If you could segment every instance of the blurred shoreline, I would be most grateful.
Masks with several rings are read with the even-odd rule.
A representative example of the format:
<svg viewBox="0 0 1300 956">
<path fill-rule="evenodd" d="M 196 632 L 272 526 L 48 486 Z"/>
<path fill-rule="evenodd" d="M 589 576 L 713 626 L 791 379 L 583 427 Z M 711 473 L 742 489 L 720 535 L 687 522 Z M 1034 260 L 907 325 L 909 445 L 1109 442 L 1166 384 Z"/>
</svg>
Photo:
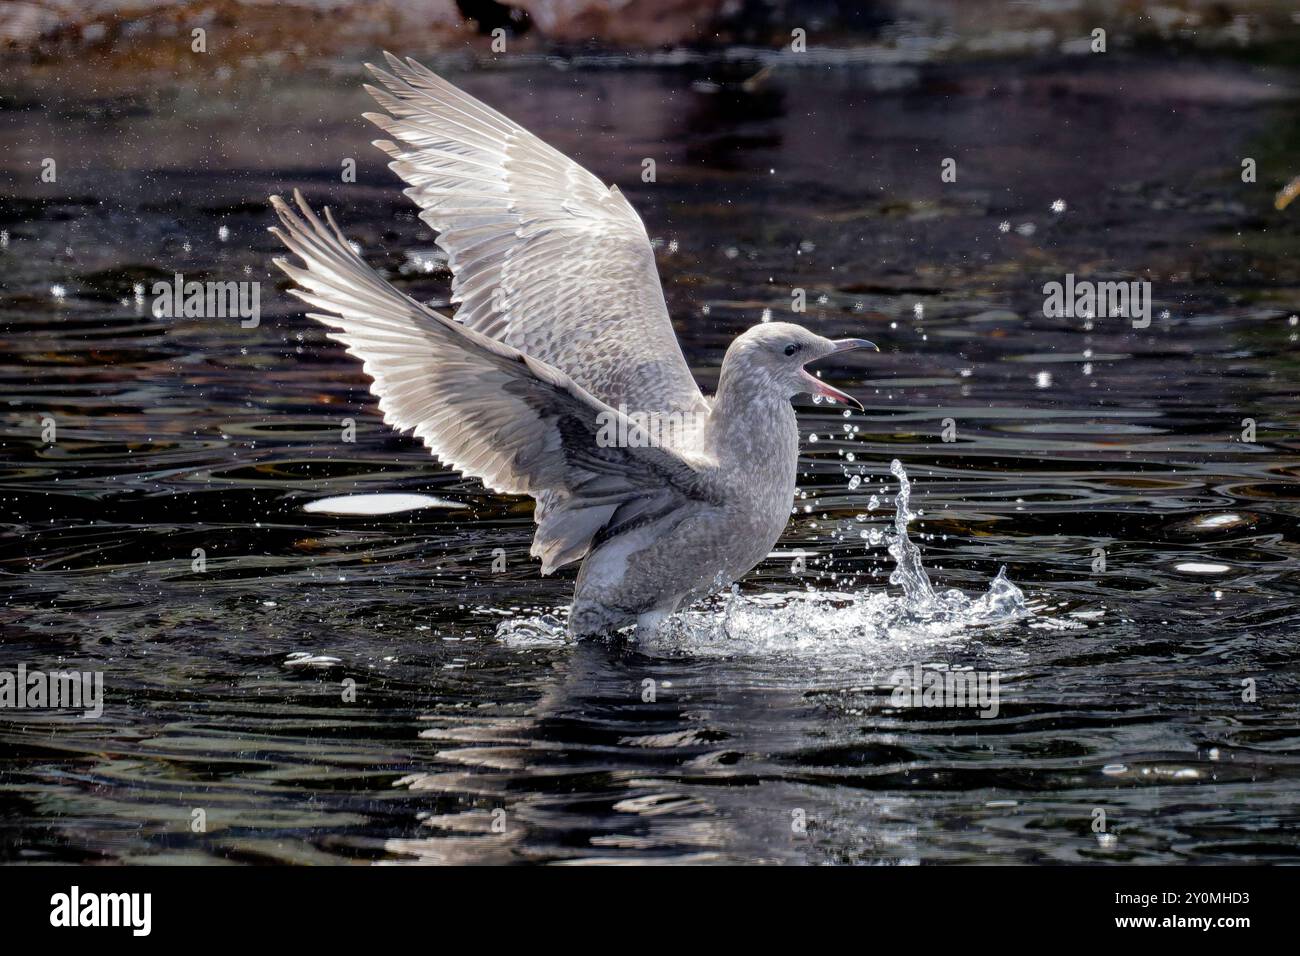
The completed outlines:
<svg viewBox="0 0 1300 956">
<path fill-rule="evenodd" d="M 189 78 L 259 68 L 292 69 L 368 54 L 383 47 L 404 54 L 458 54 L 483 67 L 521 55 L 602 58 L 633 52 L 667 61 L 705 55 L 779 54 L 792 63 L 905 65 L 944 61 L 1098 55 L 1096 30 L 1104 31 L 1105 54 L 1137 51 L 1204 52 L 1284 66 L 1300 66 L 1300 13 L 1293 4 L 1264 0 L 1181 0 L 1156 5 L 1114 0 L 1092 2 L 1010 3 L 981 0 L 895 0 L 856 4 L 843 0 L 567 0 L 283 0 L 209 0 L 197 3 L 174 0 L 21 0 L 0 5 L 0 69 L 8 78 L 67 63 L 94 75 L 132 74 L 143 84 L 158 76 Z"/>
</svg>

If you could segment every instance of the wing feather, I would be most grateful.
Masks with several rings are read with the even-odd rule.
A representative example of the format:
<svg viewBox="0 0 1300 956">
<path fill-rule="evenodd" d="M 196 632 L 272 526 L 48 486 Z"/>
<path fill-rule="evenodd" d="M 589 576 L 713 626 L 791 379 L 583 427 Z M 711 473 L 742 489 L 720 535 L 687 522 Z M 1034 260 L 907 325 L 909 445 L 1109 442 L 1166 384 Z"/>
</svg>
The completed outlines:
<svg viewBox="0 0 1300 956">
<path fill-rule="evenodd" d="M 302 263 L 275 262 L 297 285 L 291 292 L 320 311 L 308 315 L 334 329 L 329 335 L 361 360 L 386 422 L 400 431 L 411 431 L 447 465 L 501 492 L 531 495 L 539 500 L 533 555 L 542 558 L 544 573 L 584 556 L 613 517 L 636 503 L 637 512 L 689 515 L 693 504 L 712 500 L 704 462 L 692 462 L 670 449 L 659 447 L 606 447 L 597 439 L 605 422 L 617 427 L 622 414 L 598 399 L 560 369 L 442 315 L 400 292 L 372 270 L 348 244 L 326 208 L 324 224 L 296 192 L 297 212 L 277 196 L 271 199 L 283 226 L 271 229 Z"/>
<path fill-rule="evenodd" d="M 459 322 L 565 371 L 574 381 L 606 403 L 636 411 L 702 412 L 706 404 L 683 356 L 668 315 L 650 242 L 640 219 L 621 194 L 512 121 L 416 63 L 386 54 L 389 70 L 369 67 L 383 88 L 366 86 L 385 113 L 363 114 L 393 138 L 375 143 L 391 157 L 390 168 L 409 184 L 406 194 L 423 210 L 421 217 L 435 230 L 453 273 L 453 297 Z"/>
</svg>

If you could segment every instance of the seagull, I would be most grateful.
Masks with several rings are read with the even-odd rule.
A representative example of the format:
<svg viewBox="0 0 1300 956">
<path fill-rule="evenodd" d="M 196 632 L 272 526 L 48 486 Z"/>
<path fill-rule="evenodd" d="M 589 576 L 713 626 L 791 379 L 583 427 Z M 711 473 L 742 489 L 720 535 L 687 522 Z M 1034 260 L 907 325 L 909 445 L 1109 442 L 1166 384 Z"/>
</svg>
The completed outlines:
<svg viewBox="0 0 1300 956">
<path fill-rule="evenodd" d="M 377 142 L 446 253 L 452 274 L 453 318 L 409 297 L 367 265 L 325 208 L 323 221 L 295 189 L 295 208 L 276 195 L 269 199 L 282 225 L 272 231 L 301 262 L 274 261 L 297 285 L 290 292 L 319 311 L 308 314 L 362 362 L 386 424 L 417 437 L 446 465 L 498 493 L 534 497 L 536 530 L 531 549 L 544 575 L 581 561 L 567 625 L 571 639 L 614 636 L 634 625 L 637 639 L 657 633 L 673 613 L 739 579 L 768 556 L 787 524 L 795 494 L 799 436 L 792 398 L 807 393 L 863 408 L 855 399 L 809 373 L 804 365 L 845 351 L 877 346 L 863 339 L 830 340 L 796 324 L 766 321 L 737 336 L 724 355 L 715 396 L 704 397 L 675 338 L 645 226 L 624 196 L 517 124 L 411 59 L 386 54 L 389 71 L 366 64 L 383 88 L 365 86 L 384 112 L 362 114 L 392 137 Z"/>
</svg>

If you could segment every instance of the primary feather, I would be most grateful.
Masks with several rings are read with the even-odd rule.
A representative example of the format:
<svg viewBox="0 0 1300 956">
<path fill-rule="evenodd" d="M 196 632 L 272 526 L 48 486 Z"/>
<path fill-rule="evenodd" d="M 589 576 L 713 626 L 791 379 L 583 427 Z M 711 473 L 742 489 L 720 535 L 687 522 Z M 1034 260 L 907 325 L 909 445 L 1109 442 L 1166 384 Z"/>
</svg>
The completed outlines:
<svg viewBox="0 0 1300 956">
<path fill-rule="evenodd" d="M 509 119 L 414 62 L 387 55 L 390 71 L 368 66 L 384 88 L 366 87 L 386 113 L 363 114 L 394 138 L 375 143 L 392 157 L 390 168 L 410 185 L 405 192 L 423 211 L 420 217 L 438 233 L 436 242 L 448 255 L 457 320 L 563 370 L 576 382 L 608 404 L 641 411 L 702 411 L 705 402 L 681 351 L 667 311 L 653 253 L 644 225 L 623 195 Z"/>
</svg>

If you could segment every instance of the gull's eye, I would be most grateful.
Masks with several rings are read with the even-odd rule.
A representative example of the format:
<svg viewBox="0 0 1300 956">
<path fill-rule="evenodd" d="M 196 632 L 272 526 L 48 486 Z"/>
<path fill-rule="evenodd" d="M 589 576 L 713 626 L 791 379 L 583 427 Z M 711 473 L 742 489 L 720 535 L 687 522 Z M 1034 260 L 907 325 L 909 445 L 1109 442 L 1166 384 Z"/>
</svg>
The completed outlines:
<svg viewBox="0 0 1300 956">
<path fill-rule="evenodd" d="M 801 350 L 801 346 L 797 344 L 791 343 L 784 348 L 784 354 L 787 356 L 792 356 Z"/>
</svg>

